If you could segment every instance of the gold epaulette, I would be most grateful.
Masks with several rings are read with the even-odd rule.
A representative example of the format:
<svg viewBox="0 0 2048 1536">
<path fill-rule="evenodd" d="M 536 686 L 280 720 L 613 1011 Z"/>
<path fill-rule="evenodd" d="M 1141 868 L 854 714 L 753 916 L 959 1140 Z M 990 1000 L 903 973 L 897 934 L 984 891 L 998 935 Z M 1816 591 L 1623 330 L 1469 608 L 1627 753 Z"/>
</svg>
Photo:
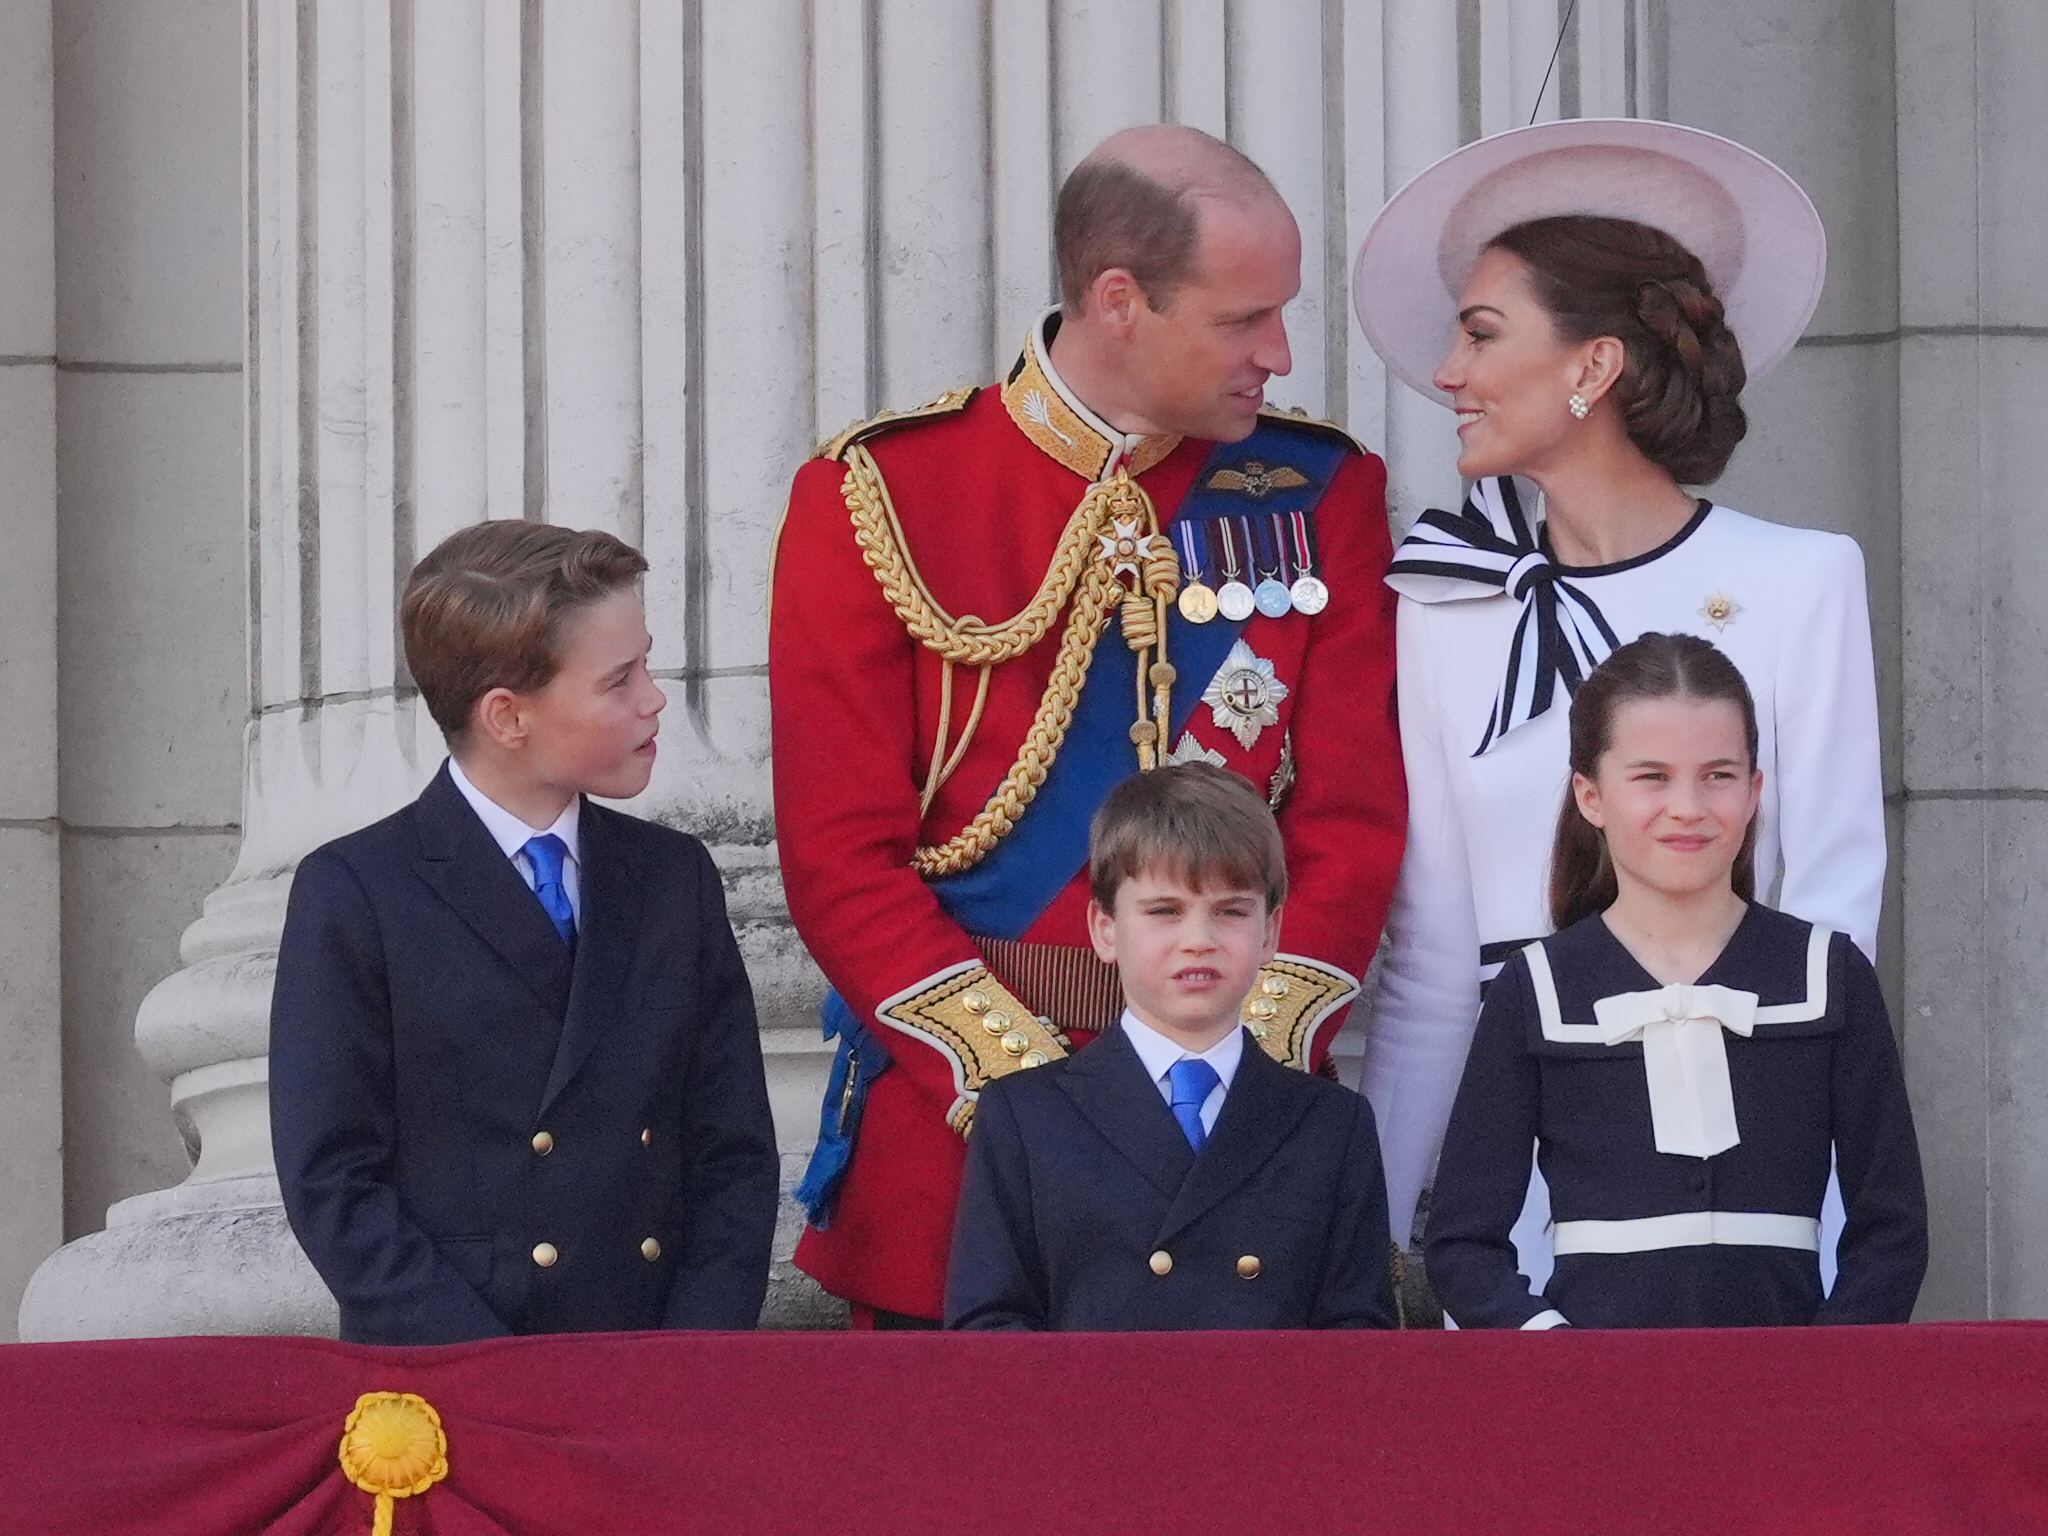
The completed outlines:
<svg viewBox="0 0 2048 1536">
<path fill-rule="evenodd" d="M 817 448 L 813 458 L 841 459 L 850 446 L 867 438 L 907 423 L 956 413 L 965 408 L 979 390 L 976 385 L 949 391 L 917 407 L 898 411 L 884 411 L 874 417 L 855 423 Z"/>
<path fill-rule="evenodd" d="M 1260 417 L 1328 436 L 1333 436 L 1362 454 L 1370 452 L 1365 445 L 1338 424 L 1309 414 L 1306 410 L 1298 407 L 1278 407 L 1269 405 L 1261 408 Z"/>
<path fill-rule="evenodd" d="M 952 1064 L 957 1096 L 947 1115 L 948 1124 L 964 1136 L 970 1131 L 975 1101 L 981 1088 L 994 1079 L 1066 1056 L 1066 1043 L 1047 1020 L 1035 1015 L 982 964 L 968 962 L 941 971 L 881 1004 L 879 1018 L 937 1047 Z"/>
<path fill-rule="evenodd" d="M 1263 967 L 1242 1008 L 1241 1020 L 1268 1055 L 1281 1063 L 1305 1072 L 1310 1069 L 1315 1037 L 1334 1012 L 1359 994 L 1358 981 L 1340 969 L 1303 956 L 1277 955 Z"/>
</svg>

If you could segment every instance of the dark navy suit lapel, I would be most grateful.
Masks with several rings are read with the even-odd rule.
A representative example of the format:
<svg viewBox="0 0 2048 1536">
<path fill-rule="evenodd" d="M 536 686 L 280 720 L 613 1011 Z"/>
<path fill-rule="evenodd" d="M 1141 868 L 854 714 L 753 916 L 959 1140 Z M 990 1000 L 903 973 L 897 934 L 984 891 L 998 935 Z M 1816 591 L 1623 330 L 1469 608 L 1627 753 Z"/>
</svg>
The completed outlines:
<svg viewBox="0 0 2048 1536">
<path fill-rule="evenodd" d="M 1154 1082 L 1149 1077 L 1121 1025 L 1114 1025 L 1062 1069 L 1057 1080 L 1086 1118 L 1168 1201 L 1176 1198 L 1196 1158 Z"/>
<path fill-rule="evenodd" d="M 571 1080 L 602 1037 L 624 1015 L 626 990 L 637 932 L 636 874 L 619 816 L 584 801 L 579 824 L 580 911 L 576 954 L 565 1022 L 553 1067 L 539 1107 L 542 1112 Z"/>
<path fill-rule="evenodd" d="M 529 987 L 554 1018 L 562 1018 L 570 999 L 571 956 L 534 894 L 456 788 L 445 764 L 413 807 L 422 856 L 416 866 L 422 878 Z"/>
<path fill-rule="evenodd" d="M 1247 1035 L 1243 1055 L 1213 1129 L 1178 1192 L 1156 1239 L 1162 1244 L 1195 1221 L 1237 1189 L 1279 1148 L 1311 1105 L 1312 1095 L 1298 1073 L 1275 1062 Z"/>
</svg>

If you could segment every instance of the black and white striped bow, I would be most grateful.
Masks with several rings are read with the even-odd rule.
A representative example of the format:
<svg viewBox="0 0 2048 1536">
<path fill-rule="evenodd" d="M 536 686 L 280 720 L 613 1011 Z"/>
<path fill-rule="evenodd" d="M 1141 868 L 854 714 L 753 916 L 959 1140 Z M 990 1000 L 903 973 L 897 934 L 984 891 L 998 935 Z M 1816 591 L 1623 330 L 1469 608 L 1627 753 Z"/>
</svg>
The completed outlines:
<svg viewBox="0 0 2048 1536">
<path fill-rule="evenodd" d="M 1505 676 L 1475 757 L 1483 754 L 1511 730 L 1546 713 L 1561 695 L 1567 701 L 1584 679 L 1620 642 L 1590 597 L 1559 575 L 1523 509 L 1511 478 L 1478 480 L 1458 514 L 1431 509 L 1422 515 L 1395 554 L 1386 579 L 1399 593 L 1425 603 L 1471 600 L 1503 592 L 1523 606 L 1507 659 Z"/>
</svg>

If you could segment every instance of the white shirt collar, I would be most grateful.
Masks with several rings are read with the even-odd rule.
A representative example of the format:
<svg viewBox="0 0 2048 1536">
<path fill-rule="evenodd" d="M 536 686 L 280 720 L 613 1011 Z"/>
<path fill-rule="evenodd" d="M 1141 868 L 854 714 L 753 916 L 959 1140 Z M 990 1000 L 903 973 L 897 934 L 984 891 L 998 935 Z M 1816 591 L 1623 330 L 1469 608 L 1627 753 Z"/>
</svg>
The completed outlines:
<svg viewBox="0 0 2048 1536">
<path fill-rule="evenodd" d="M 1234 1028 L 1207 1051 L 1194 1053 L 1143 1023 L 1127 1008 L 1121 1016 L 1121 1025 L 1149 1075 L 1155 1083 L 1162 1081 L 1170 1067 L 1182 1059 L 1193 1056 L 1205 1061 L 1216 1071 L 1222 1088 L 1228 1090 L 1242 1057 L 1244 1034 L 1242 1028 Z"/>
<path fill-rule="evenodd" d="M 508 858 L 520 853 L 526 843 L 535 836 L 552 833 L 565 844 L 568 859 L 580 863 L 579 829 L 581 796 L 575 796 L 554 823 L 546 828 L 533 828 L 484 794 L 467 776 L 457 759 L 452 756 L 447 759 L 451 780 Z"/>
<path fill-rule="evenodd" d="M 1109 479 L 1118 465 L 1127 463 L 1133 458 L 1140 444 L 1146 441 L 1146 434 L 1127 434 L 1120 432 L 1092 411 L 1067 385 L 1053 365 L 1050 346 L 1045 339 L 1048 324 L 1062 312 L 1059 305 L 1051 307 L 1031 330 L 1028 340 L 1039 370 L 1061 399 L 1088 427 L 1111 445 L 1111 454 L 1098 479 Z"/>
</svg>

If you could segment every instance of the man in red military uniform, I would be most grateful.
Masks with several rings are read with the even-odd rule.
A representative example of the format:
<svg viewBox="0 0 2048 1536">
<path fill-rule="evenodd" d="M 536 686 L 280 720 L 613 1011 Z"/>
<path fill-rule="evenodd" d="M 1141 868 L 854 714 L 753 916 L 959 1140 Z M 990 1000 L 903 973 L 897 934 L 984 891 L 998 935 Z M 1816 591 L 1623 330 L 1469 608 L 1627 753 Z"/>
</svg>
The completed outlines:
<svg viewBox="0 0 2048 1536">
<path fill-rule="evenodd" d="M 1115 781 L 1158 762 L 1200 757 L 1237 769 L 1270 794 L 1287 846 L 1291 886 L 1277 955 L 1244 1005 L 1246 1024 L 1272 1056 L 1316 1071 L 1377 943 L 1402 851 L 1406 800 L 1392 704 L 1393 617 L 1383 465 L 1334 428 L 1263 410 L 1265 382 L 1291 366 L 1281 308 L 1299 289 L 1300 236 L 1286 206 L 1250 161 L 1196 130 L 1161 126 L 1120 132 L 1083 161 L 1062 189 L 1054 227 L 1064 304 L 1035 326 L 1006 382 L 862 424 L 799 470 L 776 554 L 770 644 L 776 814 L 785 884 L 796 927 L 831 984 L 825 1027 L 840 1043 L 803 1199 L 811 1218 L 796 1259 L 866 1325 L 938 1319 L 964 1150 L 980 1085 L 1085 1046 L 1121 1012 L 1114 972 L 1094 958 L 1085 929 L 1087 821 Z"/>
</svg>

